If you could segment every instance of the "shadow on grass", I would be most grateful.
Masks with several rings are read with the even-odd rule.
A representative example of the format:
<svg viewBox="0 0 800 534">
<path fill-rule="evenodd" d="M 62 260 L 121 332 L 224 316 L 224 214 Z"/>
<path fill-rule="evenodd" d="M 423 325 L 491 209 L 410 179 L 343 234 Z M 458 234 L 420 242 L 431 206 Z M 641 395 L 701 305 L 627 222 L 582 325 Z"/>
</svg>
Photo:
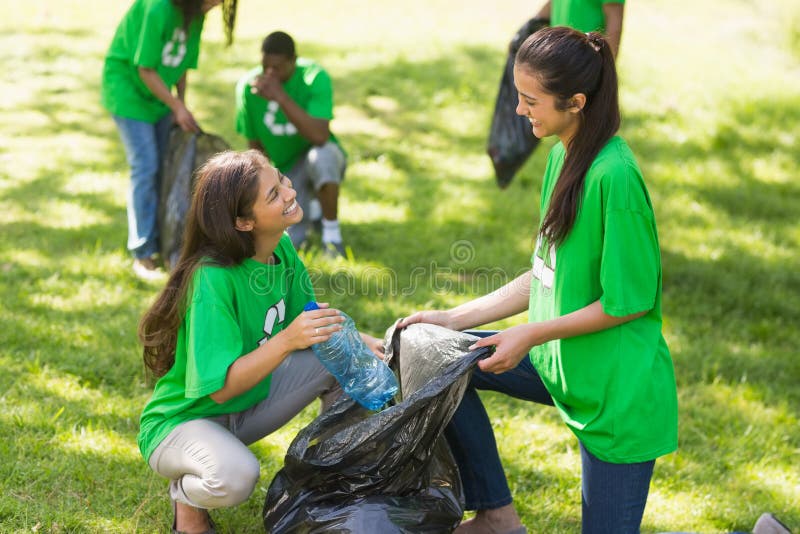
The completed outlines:
<svg viewBox="0 0 800 534">
<path fill-rule="evenodd" d="M 664 311 L 672 330 L 680 335 L 682 350 L 674 353 L 679 383 L 684 385 L 722 380 L 726 383 L 748 382 L 769 405 L 786 399 L 796 414 L 800 411 L 800 393 L 793 385 L 800 377 L 800 364 L 796 357 L 795 328 L 800 304 L 800 258 L 797 254 L 797 222 L 800 218 L 800 185 L 791 178 L 800 146 L 797 137 L 790 135 L 800 118 L 800 99 L 788 97 L 784 100 L 761 100 L 731 103 L 709 142 L 676 142 L 668 138 L 636 134 L 650 131 L 647 125 L 655 119 L 646 115 L 625 117 L 627 134 L 645 167 L 649 162 L 674 161 L 686 168 L 699 168 L 711 159 L 720 175 L 695 184 L 679 180 L 673 185 L 662 177 L 658 193 L 667 197 L 671 187 L 687 192 L 688 196 L 725 213 L 730 225 L 719 241 L 708 243 L 719 251 L 711 258 L 689 257 L 665 246 L 662 251 L 664 270 Z M 796 253 L 766 258 L 759 252 L 767 247 Z M 764 176 L 763 161 L 783 172 L 785 176 Z M 665 221 L 676 225 L 669 212 L 661 211 L 659 215 L 663 230 Z M 751 234 L 758 241 L 754 247 L 748 246 Z M 712 230 L 724 233 L 725 227 Z"/>
<path fill-rule="evenodd" d="M 791 178 L 797 167 L 800 141 L 794 132 L 800 119 L 800 96 L 788 96 L 784 99 L 733 101 L 726 106 L 726 110 L 709 141 L 677 141 L 664 136 L 651 135 L 649 125 L 659 119 L 648 115 L 632 114 L 623 116 L 623 131 L 645 169 L 652 163 L 671 161 L 678 163 L 684 168 L 694 169 L 711 160 L 716 164 L 716 172 L 727 179 L 719 179 L 712 175 L 691 186 L 693 196 L 725 211 L 737 225 L 764 225 L 766 239 L 777 237 L 779 242 L 789 241 L 787 234 L 800 217 L 800 184 Z M 760 168 L 765 160 L 783 169 L 785 177 L 764 176 Z M 676 117 L 662 117 L 665 122 Z M 686 186 L 679 180 L 681 188 Z"/>
<path fill-rule="evenodd" d="M 331 292 L 349 275 L 358 286 L 351 293 L 335 294 L 333 300 L 368 330 L 378 334 L 398 316 L 418 308 L 444 307 L 495 288 L 475 278 L 493 267 L 508 280 L 527 267 L 538 208 L 538 189 L 546 152 L 542 145 L 508 191 L 498 192 L 486 157 L 484 177 L 465 181 L 446 159 L 484 157 L 485 138 L 503 57 L 489 47 L 460 47 L 441 57 L 419 62 L 403 59 L 333 75 L 338 103 L 354 107 L 396 134 L 384 139 L 360 132 L 341 138 L 354 164 L 380 160 L 392 169 L 393 185 L 384 188 L 365 174 L 350 174 L 343 190 L 345 197 L 390 208 L 401 205 L 404 219 L 352 224 L 342 220 L 357 261 L 351 271 L 322 263 L 319 288 Z M 715 259 L 702 260 L 664 249 L 664 313 L 675 340 L 673 354 L 683 402 L 680 459 L 659 461 L 655 482 L 712 494 L 724 507 L 708 515 L 715 524 L 728 524 L 732 513 L 738 528 L 749 528 L 750 508 L 787 503 L 786 494 L 747 481 L 736 468 L 769 463 L 791 470 L 800 443 L 795 419 L 770 413 L 800 413 L 800 366 L 795 352 L 800 289 L 798 254 L 785 261 L 766 260 L 743 245 L 725 241 Z M 3 222 L 1 254 L 17 250 L 40 249 L 49 261 L 39 266 L 11 264 L 0 286 L 6 351 L 13 359 L 3 384 L 23 384 L 43 366 L 92 389 L 105 399 L 146 395 L 134 334 L 139 314 L 156 289 L 125 275 L 62 268 L 62 261 L 83 256 L 88 263 L 123 251 L 126 221 L 123 209 L 105 194 L 66 192 L 66 177 L 83 172 L 126 172 L 121 147 L 99 162 L 78 152 L 62 167 L 44 163 L 32 181 L 16 183 L 3 191 L 3 201 L 37 214 L 41 221 Z M 757 161 L 765 159 L 796 166 L 797 138 L 783 135 L 800 123 L 800 101 L 788 98 L 782 101 L 754 101 L 731 105 L 710 142 L 674 140 L 646 135 L 649 126 L 669 118 L 642 115 L 625 116 L 624 133 L 646 170 L 652 162 L 675 160 L 692 167 L 714 158 L 726 176 L 738 177 L 736 182 L 710 180 L 677 186 L 690 196 L 727 212 L 731 228 L 754 226 L 768 243 L 795 248 L 800 190 L 794 181 L 763 179 Z M 112 490 L 120 477 L 153 503 L 163 498 L 163 488 L 140 460 L 126 460 L 123 455 L 67 451 L 51 445 L 57 423 L 34 431 L 0 419 L 2 434 L 22 437 L 7 453 L 7 496 L 0 520 L 35 516 L 35 501 L 64 498 L 62 525 L 90 530 L 86 509 L 112 519 L 121 509 Z M 233 87 L 237 77 L 258 62 L 258 43 L 253 39 L 227 51 L 220 46 L 204 47 L 200 75 L 189 83 L 208 128 L 241 148 L 245 143 L 233 130 Z M 112 120 L 93 106 L 74 107 L 65 92 L 51 86 L 38 94 L 32 109 L 48 119 L 42 124 L 20 125 L 16 134 L 34 139 L 74 132 L 119 146 Z M 132 440 L 131 413 L 115 413 L 32 386 L 18 395 L 32 411 L 38 403 L 46 414 L 64 405 L 70 425 L 90 421 Z M 508 473 L 521 489 L 548 503 L 554 489 L 571 484 L 505 457 Z M 108 222 L 62 227 L 47 223 L 48 207 L 53 200 L 78 205 Z M 541 507 L 534 498 L 525 508 L 526 516 L 554 526 L 554 531 L 576 531 L 577 519 L 556 505 Z M 101 56 L 96 56 L 98 74 L 87 78 L 79 71 L 63 72 L 72 93 L 98 99 Z M 90 36 L 81 31 L 66 34 L 61 48 L 35 49 L 31 62 L 51 64 Z M 78 287 L 105 293 L 122 285 L 121 297 L 79 299 L 77 304 L 54 308 L 45 297 L 74 298 Z M 450 107 L 476 109 L 482 118 L 462 127 L 442 118 Z M 397 291 L 391 294 L 380 277 L 364 278 L 364 264 L 394 273 Z M 146 505 L 143 518 L 153 529 L 164 523 L 165 503 Z M 470 208 L 440 215 L 442 203 L 460 203 L 462 196 L 478 193 Z M 380 111 L 367 105 L 372 96 L 389 96 L 398 104 L 395 111 Z M 472 257 L 462 262 L 452 254 L 453 243 L 465 240 L 472 244 Z M 347 51 L 310 44 L 308 55 L 321 60 Z M 651 191 L 666 199 L 674 192 L 665 177 L 652 182 Z M 727 397 L 707 391 L 706 386 L 722 384 L 732 389 Z M 280 451 L 270 449 L 264 462 L 281 465 Z M 247 514 L 260 513 L 260 496 L 248 502 Z M 748 402 L 737 404 L 731 398 L 743 390 Z M 563 499 L 580 501 L 577 487 Z M 131 501 L 123 506 L 134 511 L 139 504 Z M 243 518 L 233 510 L 222 517 Z M 674 215 L 657 210 L 660 220 Z M 787 520 L 800 523 L 795 511 Z M 756 405 L 769 413 L 753 412 Z"/>
<path fill-rule="evenodd" d="M 14 411 L 38 415 L 32 418 L 11 417 L 5 412 L 0 419 L 0 431 L 6 438 L 0 444 L 0 451 L 4 458 L 14 458 L 15 462 L 4 462 L 0 467 L 0 486 L 4 489 L 0 502 L 0 525 L 53 532 L 103 532 L 113 524 L 113 531 L 160 532 L 171 520 L 166 480 L 151 471 L 134 447 L 138 427 L 138 407 L 134 416 L 110 409 L 116 402 L 125 403 L 124 393 L 103 392 L 102 401 L 96 405 L 97 398 L 74 399 L 30 383 L 32 376 L 49 370 L 16 372 L 12 367 L 12 379 L 17 387 L 4 392 L 4 398 L 22 398 L 30 401 L 17 403 Z M 257 490 L 249 500 L 241 506 L 214 515 L 228 520 L 221 525 L 231 526 L 230 532 L 258 532 L 263 530 L 260 514 L 263 503 L 263 491 Z M 265 488 L 282 465 L 284 450 L 264 440 L 254 445 L 253 449 L 262 466 L 262 478 L 258 487 Z"/>
<path fill-rule="evenodd" d="M 93 522 L 96 516 L 114 520 L 114 511 L 118 506 L 134 511 L 137 503 L 119 501 L 120 495 L 115 490 L 124 479 L 129 484 L 140 486 L 144 478 L 134 474 L 147 468 L 141 461 L 116 453 L 83 450 L 79 452 L 63 446 L 62 440 L 72 432 L 61 423 L 39 425 L 24 432 L 19 428 L 0 419 L 0 432 L 9 437 L 1 447 L 25 469 L 17 469 L 5 461 L 2 469 L 4 490 L 2 500 L 6 503 L 1 507 L 0 522 L 8 526 L 22 527 L 28 530 L 38 524 L 47 531 L 57 531 L 59 527 L 67 531 L 86 532 L 96 530 L 97 524 Z M 95 438 L 90 435 L 85 435 L 87 441 Z"/>
</svg>

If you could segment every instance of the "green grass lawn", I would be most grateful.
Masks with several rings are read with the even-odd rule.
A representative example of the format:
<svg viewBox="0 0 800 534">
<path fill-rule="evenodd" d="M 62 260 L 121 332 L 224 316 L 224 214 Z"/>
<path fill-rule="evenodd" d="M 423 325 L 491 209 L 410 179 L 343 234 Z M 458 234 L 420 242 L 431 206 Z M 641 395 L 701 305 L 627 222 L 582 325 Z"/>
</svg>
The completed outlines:
<svg viewBox="0 0 800 534">
<path fill-rule="evenodd" d="M 655 205 L 663 253 L 665 334 L 675 361 L 680 404 L 680 450 L 658 461 L 642 529 L 648 532 L 676 530 L 708 533 L 750 529 L 761 512 L 771 511 L 800 531 L 800 181 L 800 11 L 792 0 L 767 3 L 655 0 L 628 4 L 619 65 L 623 119 L 621 131 L 639 157 Z M 127 168 L 113 122 L 99 105 L 99 77 L 106 46 L 128 2 L 39 1 L 23 3 L 0 0 L 5 15 L 0 23 L 0 350 L 0 532 L 165 532 L 171 520 L 165 481 L 150 471 L 136 449 L 137 418 L 149 395 L 135 333 L 138 319 L 159 288 L 134 278 L 125 248 Z M 233 87 L 239 75 L 259 61 L 260 38 L 277 28 L 294 34 L 301 53 L 322 61 L 334 78 L 337 102 L 335 128 L 351 158 L 340 206 L 344 235 L 355 256 L 352 262 L 329 263 L 311 252 L 307 259 L 320 297 L 349 312 L 363 329 L 380 335 L 396 318 L 417 309 L 452 306 L 498 286 L 528 267 L 544 162 L 552 140 L 545 140 L 507 191 L 498 191 L 484 146 L 507 40 L 539 6 L 514 0 L 449 2 L 444 0 L 263 2 L 241 1 L 236 44 L 224 47 L 219 12 L 208 18 L 199 71 L 190 74 L 189 104 L 203 126 L 242 149 L 246 143 L 233 130 Z M 531 533 L 580 531 L 580 464 L 577 444 L 554 410 L 487 394 L 488 404 L 517 505 Z M 223 532 L 260 532 L 263 497 L 292 437 L 316 415 L 312 406 L 280 431 L 253 446 L 262 463 L 262 478 L 252 498 L 239 508 L 214 513 Z M 522 316 L 490 326 L 503 328 L 525 320 Z"/>
</svg>

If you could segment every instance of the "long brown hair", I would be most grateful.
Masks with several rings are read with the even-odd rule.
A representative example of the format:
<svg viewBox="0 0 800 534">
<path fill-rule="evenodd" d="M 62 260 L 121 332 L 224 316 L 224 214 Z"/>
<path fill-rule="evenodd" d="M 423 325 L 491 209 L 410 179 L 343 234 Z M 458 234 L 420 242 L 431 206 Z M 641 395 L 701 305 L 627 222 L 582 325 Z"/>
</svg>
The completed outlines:
<svg viewBox="0 0 800 534">
<path fill-rule="evenodd" d="M 140 321 L 138 335 L 143 347 L 144 364 L 157 378 L 166 374 L 174 363 L 177 335 L 185 313 L 187 296 L 194 273 L 199 265 L 208 263 L 224 266 L 236 265 L 255 254 L 254 242 L 251 232 L 236 230 L 236 217 L 251 217 L 259 188 L 259 173 L 270 165 L 265 157 L 255 149 L 244 152 L 226 151 L 213 156 L 197 172 L 197 180 L 186 222 L 183 245 L 179 259 L 164 288 Z"/>
<path fill-rule="evenodd" d="M 586 34 L 567 27 L 552 27 L 537 31 L 522 44 L 515 58 L 516 66 L 524 69 L 536 77 L 544 90 L 556 97 L 556 108 L 562 111 L 571 107 L 572 97 L 579 92 L 586 96 L 586 102 L 581 112 L 581 123 L 575 135 L 566 146 L 566 157 L 539 231 L 551 244 L 560 244 L 566 237 L 574 225 L 582 193 L 585 175 L 596 156 L 618 130 L 620 122 L 617 75 L 613 55 L 609 45 L 600 33 L 592 32 Z"/>
</svg>

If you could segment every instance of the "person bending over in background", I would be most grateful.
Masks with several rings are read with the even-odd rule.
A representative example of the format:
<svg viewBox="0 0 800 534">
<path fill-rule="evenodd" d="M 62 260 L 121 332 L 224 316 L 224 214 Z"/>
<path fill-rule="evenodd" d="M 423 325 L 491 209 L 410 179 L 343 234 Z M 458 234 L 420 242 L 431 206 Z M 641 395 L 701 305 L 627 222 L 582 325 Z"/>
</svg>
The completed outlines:
<svg viewBox="0 0 800 534">
<path fill-rule="evenodd" d="M 119 24 L 106 56 L 102 76 L 102 104 L 111 113 L 119 131 L 130 167 L 131 184 L 127 203 L 128 225 L 127 247 L 134 257 L 133 270 L 139 277 L 152 278 L 158 276 L 156 256 L 159 249 L 157 220 L 160 164 L 173 121 L 185 131 L 197 132 L 200 128 L 185 104 L 188 69 L 197 67 L 205 14 L 222 0 L 135 0 Z"/>
<path fill-rule="evenodd" d="M 677 394 L 672 360 L 662 333 L 661 301 L 662 287 L 661 257 L 652 203 L 632 150 L 616 133 L 620 122 L 615 64 L 608 42 L 598 33 L 586 34 L 564 26 L 538 30 L 521 45 L 515 60 L 514 80 L 518 95 L 517 113 L 528 118 L 536 137 L 557 136 L 560 141 L 550 151 L 543 181 L 540 211 L 544 216 L 537 235 L 531 270 L 492 293 L 446 311 L 420 311 L 399 322 L 400 327 L 423 321 L 461 331 L 528 311 L 530 322 L 477 341 L 473 347 L 495 345 L 495 354 L 479 362 L 462 401 L 445 433 L 456 459 L 465 491 L 467 509 L 478 510 L 475 519 L 462 523 L 455 532 L 525 533 L 514 507 L 489 420 L 476 389 L 489 389 L 538 403 L 554 405 L 579 442 L 582 465 L 582 532 L 596 534 L 638 534 L 656 458 L 677 449 Z"/>
<path fill-rule="evenodd" d="M 624 0 L 549 0 L 542 7 L 535 18 L 550 19 L 550 26 L 568 26 L 584 32 L 596 31 L 604 34 L 614 56 L 617 56 L 619 49 L 623 24 Z"/>
<path fill-rule="evenodd" d="M 331 80 L 327 72 L 314 61 L 297 56 L 294 41 L 288 34 L 278 31 L 267 35 L 262 44 L 262 65 L 251 70 L 241 78 L 236 87 L 236 130 L 248 139 L 250 147 L 261 151 L 270 158 L 273 164 L 293 181 L 301 207 L 307 211 L 315 194 L 319 200 L 322 212 L 322 246 L 326 255 L 333 257 L 345 255 L 338 219 L 338 197 L 346 166 L 346 157 L 337 139 L 330 130 L 330 121 L 333 117 L 333 92 Z M 295 247 L 299 248 L 307 238 L 307 221 L 302 221 L 288 230 Z"/>
<path fill-rule="evenodd" d="M 207 509 L 234 506 L 249 498 L 259 477 L 259 463 L 247 446 L 280 428 L 319 396 L 328 406 L 342 391 L 308 347 L 341 329 L 342 315 L 330 307 L 303 313 L 303 306 L 315 297 L 310 279 L 285 230 L 300 221 L 303 215 L 290 180 L 275 169 L 259 151 L 252 150 L 242 153 L 227 151 L 214 156 L 198 172 L 198 180 L 187 220 L 182 254 L 159 297 L 143 317 L 139 329 L 145 364 L 159 379 L 141 416 L 138 444 L 151 469 L 170 480 L 169 491 L 174 510 L 173 532 L 214 532 Z M 361 334 L 376 355 L 381 355 L 380 340 Z"/>
</svg>

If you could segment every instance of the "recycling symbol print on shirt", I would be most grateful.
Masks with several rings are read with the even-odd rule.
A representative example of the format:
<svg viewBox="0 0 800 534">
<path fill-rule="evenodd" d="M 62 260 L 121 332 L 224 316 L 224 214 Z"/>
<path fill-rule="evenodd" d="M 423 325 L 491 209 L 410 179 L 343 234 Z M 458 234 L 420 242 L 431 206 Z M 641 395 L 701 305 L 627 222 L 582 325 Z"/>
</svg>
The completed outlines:
<svg viewBox="0 0 800 534">
<path fill-rule="evenodd" d="M 546 241 L 542 239 L 542 234 L 538 235 L 535 250 L 535 255 L 533 263 L 533 276 L 539 280 L 545 289 L 552 289 L 553 285 L 556 266 L 556 251 L 553 245 L 548 245 Z"/>
<path fill-rule="evenodd" d="M 162 65 L 169 67 L 178 67 L 181 63 L 186 55 L 187 48 L 186 45 L 186 32 L 181 28 L 175 28 L 172 39 L 166 43 L 162 51 Z"/>
<path fill-rule="evenodd" d="M 279 104 L 275 101 L 268 101 L 267 108 L 263 121 L 265 125 L 274 136 L 291 136 L 297 134 L 297 128 L 291 123 L 276 123 L 276 116 L 279 109 Z"/>
</svg>

